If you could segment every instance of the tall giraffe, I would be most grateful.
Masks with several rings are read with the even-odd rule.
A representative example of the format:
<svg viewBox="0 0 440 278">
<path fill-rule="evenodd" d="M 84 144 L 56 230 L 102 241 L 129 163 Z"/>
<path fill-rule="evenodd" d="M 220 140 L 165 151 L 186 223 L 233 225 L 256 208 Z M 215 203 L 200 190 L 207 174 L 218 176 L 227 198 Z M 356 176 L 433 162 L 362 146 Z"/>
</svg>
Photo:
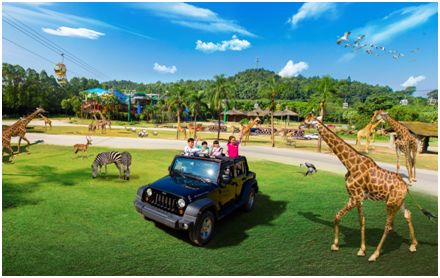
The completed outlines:
<svg viewBox="0 0 440 278">
<path fill-rule="evenodd" d="M 379 110 L 378 119 L 382 119 L 386 121 L 394 130 L 397 134 L 397 137 L 395 141 L 395 148 L 396 152 L 397 162 L 396 168 L 398 174 L 400 167 L 400 152 L 404 153 L 406 160 L 406 165 L 410 182 L 416 182 L 416 159 L 418 144 L 416 137 L 411 134 L 408 128 L 403 125 L 391 117 L 387 113 L 382 110 Z"/>
<path fill-rule="evenodd" d="M 177 124 L 177 132 L 176 139 L 178 139 L 179 132 L 180 132 L 184 133 L 185 139 L 187 139 L 187 135 L 186 128 L 181 126 L 179 121 Z"/>
<path fill-rule="evenodd" d="M 382 120 L 376 121 L 378 120 L 376 118 L 379 112 L 380 111 L 375 111 L 369 123 L 362 129 L 358 131 L 357 136 L 356 145 L 361 145 L 361 141 L 362 137 L 366 137 L 366 142 L 365 151 L 367 154 L 369 150 L 370 138 L 371 134 L 373 135 L 373 139 L 372 142 L 374 142 L 375 134 L 375 130 L 379 124 L 383 122 Z M 377 121 L 376 123 L 373 122 Z"/>
<path fill-rule="evenodd" d="M 8 132 L 10 133 L 12 138 L 13 137 L 19 136 L 18 144 L 18 148 L 17 155 L 20 153 L 20 149 L 21 141 L 23 138 L 27 143 L 27 152 L 30 153 L 29 149 L 30 145 L 30 144 L 29 140 L 25 137 L 26 133 L 26 128 L 30 121 L 31 121 L 41 113 L 46 112 L 43 108 L 36 108 L 36 110 L 32 113 L 26 117 L 17 121 L 17 122 L 10 126 L 6 128 L 3 132 Z"/>
<path fill-rule="evenodd" d="M 42 114 L 39 114 L 39 116 L 43 119 L 45 124 L 45 128 L 47 128 L 47 125 L 51 126 L 49 127 L 52 128 L 51 121 L 50 119 Z"/>
<path fill-rule="evenodd" d="M 261 118 L 257 117 L 255 119 L 249 122 L 247 126 L 242 126 L 241 131 L 242 137 L 244 137 L 244 141 L 243 139 L 244 145 L 249 141 L 250 132 L 252 127 L 255 126 L 259 121 L 260 123 L 260 119 Z"/>
<path fill-rule="evenodd" d="M 334 133 L 318 119 L 315 116 L 306 118 L 306 121 L 315 125 L 320 135 L 346 168 L 348 172 L 345 174 L 346 187 L 349 197 L 347 204 L 335 215 L 335 238 L 330 250 L 339 251 L 339 224 L 343 216 L 357 206 L 361 230 L 361 244 L 357 256 L 365 256 L 366 245 L 365 242 L 365 217 L 363 213 L 362 206 L 364 200 L 376 200 L 385 201 L 387 208 L 387 219 L 383 235 L 374 253 L 369 257 L 369 261 L 375 261 L 379 256 L 388 233 L 392 230 L 394 217 L 400 208 L 404 211 L 404 217 L 408 225 L 411 240 L 411 244 L 409 248 L 409 252 L 415 252 L 417 244 L 411 219 L 411 212 L 404 205 L 405 196 L 408 191 L 408 186 L 399 174 L 386 170 L 380 167 L 370 158 L 361 154 Z"/>
</svg>

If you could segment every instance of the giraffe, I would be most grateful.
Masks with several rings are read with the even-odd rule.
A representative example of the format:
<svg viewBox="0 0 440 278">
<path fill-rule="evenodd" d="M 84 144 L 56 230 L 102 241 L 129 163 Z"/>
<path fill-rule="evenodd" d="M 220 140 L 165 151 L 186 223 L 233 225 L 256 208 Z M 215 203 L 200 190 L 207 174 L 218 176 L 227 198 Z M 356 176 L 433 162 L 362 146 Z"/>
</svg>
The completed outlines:
<svg viewBox="0 0 440 278">
<path fill-rule="evenodd" d="M 185 139 L 187 139 L 187 135 L 186 128 L 181 126 L 179 121 L 177 124 L 177 136 L 176 140 L 178 137 L 179 132 L 180 132 L 184 133 Z"/>
<path fill-rule="evenodd" d="M 52 128 L 51 121 L 50 119 L 41 114 L 38 115 L 43 119 L 45 124 L 45 128 L 47 128 L 47 125 L 51 126 L 49 127 Z"/>
<path fill-rule="evenodd" d="M 378 119 L 382 119 L 386 121 L 394 130 L 397 134 L 397 137 L 395 141 L 395 147 L 397 162 L 396 168 L 397 168 L 396 172 L 398 173 L 400 168 L 400 152 L 404 153 L 406 160 L 406 165 L 408 173 L 408 177 L 410 182 L 416 182 L 416 158 L 418 147 L 417 139 L 410 132 L 406 127 L 391 117 L 387 113 L 382 110 L 379 110 Z"/>
<path fill-rule="evenodd" d="M 260 123 L 260 119 L 261 118 L 257 117 L 255 119 L 249 122 L 247 126 L 242 126 L 241 129 L 240 134 L 241 132 L 242 136 L 244 138 L 243 142 L 245 146 L 248 141 L 249 141 L 250 132 L 252 127 L 255 126 L 259 121 Z"/>
<path fill-rule="evenodd" d="M 111 121 L 106 119 L 100 110 L 98 110 L 99 115 L 100 113 L 101 121 L 101 125 L 104 130 L 105 130 L 105 127 L 107 124 L 111 132 Z"/>
<path fill-rule="evenodd" d="M 347 172 L 345 176 L 346 187 L 349 197 L 347 204 L 336 214 L 334 223 L 335 235 L 331 250 L 335 251 L 339 251 L 339 224 L 343 216 L 349 212 L 353 208 L 357 207 L 360 222 L 361 238 L 360 248 L 357 254 L 359 256 L 365 256 L 366 247 L 365 240 L 365 218 L 362 207 L 364 200 L 370 200 L 385 201 L 387 209 L 387 217 L 384 232 L 380 241 L 374 253 L 369 257 L 369 261 L 375 261 L 379 256 L 387 236 L 393 227 L 393 221 L 395 216 L 399 209 L 403 210 L 404 217 L 409 228 L 411 243 L 409 249 L 410 252 L 415 252 L 417 244 L 411 219 L 411 212 L 405 207 L 404 202 L 405 197 L 408 190 L 408 186 L 399 174 L 384 169 L 380 167 L 370 158 L 361 154 L 354 148 L 339 137 L 319 120 L 321 119 L 313 117 L 307 117 L 306 121 L 315 125 L 320 135 L 346 168 Z"/>
<path fill-rule="evenodd" d="M 189 136 L 193 135 L 191 134 L 195 135 L 196 127 L 191 123 L 189 123 L 188 126 Z"/>
<path fill-rule="evenodd" d="M 356 145 L 361 145 L 361 141 L 362 137 L 366 137 L 366 141 L 365 152 L 368 153 L 369 149 L 370 140 L 370 136 L 373 135 L 373 139 L 372 142 L 374 142 L 375 134 L 375 130 L 379 124 L 383 122 L 382 120 L 377 121 L 377 123 L 374 123 L 379 112 L 380 111 L 375 111 L 369 123 L 362 129 L 358 131 L 357 136 Z"/>
<path fill-rule="evenodd" d="M 20 153 L 20 149 L 21 141 L 23 138 L 27 143 L 27 151 L 29 155 L 30 153 L 29 149 L 30 145 L 30 144 L 29 140 L 25 137 L 26 133 L 26 128 L 30 121 L 31 121 L 41 113 L 46 112 L 43 108 L 36 108 L 36 110 L 32 113 L 26 117 L 17 121 L 17 122 L 3 130 L 4 133 L 9 134 L 8 132 L 10 132 L 12 138 L 13 137 L 19 136 L 18 144 L 18 148 L 17 155 Z"/>
</svg>

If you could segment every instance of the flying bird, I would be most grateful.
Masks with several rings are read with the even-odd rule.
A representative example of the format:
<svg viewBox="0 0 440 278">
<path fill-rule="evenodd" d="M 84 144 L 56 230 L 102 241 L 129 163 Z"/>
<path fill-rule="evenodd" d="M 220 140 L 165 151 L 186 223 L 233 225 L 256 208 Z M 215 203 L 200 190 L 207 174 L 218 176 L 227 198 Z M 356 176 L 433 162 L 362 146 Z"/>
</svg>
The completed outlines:
<svg viewBox="0 0 440 278">
<path fill-rule="evenodd" d="M 415 53 L 421 50 L 419 49 L 421 48 L 417 48 L 412 50 L 411 49 L 411 53 Z"/>
<path fill-rule="evenodd" d="M 399 56 L 395 55 L 393 55 L 392 58 L 395 59 L 399 59 Z"/>
<path fill-rule="evenodd" d="M 346 47 L 350 47 L 352 45 L 349 43 L 347 43 L 343 46 Z"/>
<path fill-rule="evenodd" d="M 385 47 L 381 46 L 376 46 L 376 49 L 383 51 L 385 51 Z"/>
<path fill-rule="evenodd" d="M 373 52 L 373 51 L 369 49 L 367 50 L 366 51 L 367 54 L 372 54 Z"/>
<path fill-rule="evenodd" d="M 303 163 L 305 164 L 300 164 L 300 167 L 304 165 L 304 166 L 308 168 L 306 173 L 305 174 L 306 177 L 308 174 L 316 173 L 317 171 L 316 167 L 311 163 L 307 162 Z"/>
<path fill-rule="evenodd" d="M 361 35 L 357 37 L 357 38 L 354 42 L 355 44 L 362 40 L 365 36 L 366 35 Z"/>
<path fill-rule="evenodd" d="M 340 37 L 337 41 L 337 44 L 340 45 L 342 41 L 348 41 L 348 38 L 351 33 L 352 32 L 346 32 L 345 31 L 344 36 Z"/>
</svg>

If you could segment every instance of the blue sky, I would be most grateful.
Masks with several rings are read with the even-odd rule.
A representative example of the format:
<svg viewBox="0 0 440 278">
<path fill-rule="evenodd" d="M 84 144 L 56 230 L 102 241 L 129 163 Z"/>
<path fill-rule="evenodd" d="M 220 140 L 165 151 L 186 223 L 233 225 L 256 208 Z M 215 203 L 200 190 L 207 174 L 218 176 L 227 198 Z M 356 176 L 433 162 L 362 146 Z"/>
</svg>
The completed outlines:
<svg viewBox="0 0 440 278">
<path fill-rule="evenodd" d="M 140 82 L 173 81 L 181 79 L 207 79 L 219 74 L 231 75 L 249 68 L 255 68 L 257 56 L 261 67 L 274 71 L 283 76 L 319 76 L 328 74 L 339 79 L 347 77 L 372 84 L 388 85 L 396 90 L 408 85 L 415 85 L 418 90 L 417 95 L 424 95 L 427 90 L 436 89 L 438 81 L 438 10 L 437 3 L 177 3 L 3 3 L 3 37 L 44 57 L 44 59 L 28 52 L 8 41 L 3 40 L 3 61 L 53 73 L 50 61 L 55 62 L 60 59 L 59 55 L 12 27 L 10 23 L 29 27 L 42 36 L 62 47 L 106 75 L 93 74 L 66 59 L 69 78 L 78 75 L 105 81 L 110 79 L 129 80 Z M 335 42 L 348 31 L 352 31 L 347 40 L 339 45 Z M 354 46 L 354 40 L 361 35 L 366 36 Z"/>
</svg>

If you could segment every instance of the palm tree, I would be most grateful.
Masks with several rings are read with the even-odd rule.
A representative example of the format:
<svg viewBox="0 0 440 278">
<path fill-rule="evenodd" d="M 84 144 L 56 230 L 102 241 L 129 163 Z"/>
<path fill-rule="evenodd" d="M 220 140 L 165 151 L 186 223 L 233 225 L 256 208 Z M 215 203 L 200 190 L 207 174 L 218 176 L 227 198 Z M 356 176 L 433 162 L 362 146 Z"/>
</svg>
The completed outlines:
<svg viewBox="0 0 440 278">
<path fill-rule="evenodd" d="M 190 101 L 189 110 L 192 115 L 194 118 L 194 137 L 196 137 L 197 117 L 201 112 L 203 108 L 207 109 L 207 105 L 205 102 L 205 95 L 204 91 L 200 91 L 198 92 L 194 92 L 190 95 L 189 99 Z"/>
<path fill-rule="evenodd" d="M 227 107 L 228 99 L 233 97 L 233 84 L 225 78 L 223 74 L 221 75 L 217 75 L 213 78 L 215 78 L 214 83 L 210 89 L 210 94 L 209 98 L 211 109 L 215 111 L 218 115 L 218 130 L 217 139 L 219 139 L 220 135 L 221 117 L 221 113 L 224 107 Z"/>
<path fill-rule="evenodd" d="M 170 93 L 170 97 L 167 100 L 167 105 L 169 109 L 174 109 L 177 113 L 177 123 L 179 127 L 180 125 L 180 117 L 182 112 L 187 106 L 187 101 L 185 97 L 185 87 L 181 84 L 174 84 L 172 88 Z M 177 139 L 179 139 L 179 129 L 177 129 L 176 138 Z"/>
<path fill-rule="evenodd" d="M 329 76 L 324 76 L 311 84 L 312 89 L 313 89 L 317 90 L 320 94 L 320 116 L 322 121 L 324 121 L 324 116 L 325 106 L 328 99 L 329 98 L 336 92 L 336 84 L 334 80 Z M 318 152 L 321 152 L 321 145 L 322 141 L 321 137 L 319 137 L 317 149 Z"/>
</svg>

